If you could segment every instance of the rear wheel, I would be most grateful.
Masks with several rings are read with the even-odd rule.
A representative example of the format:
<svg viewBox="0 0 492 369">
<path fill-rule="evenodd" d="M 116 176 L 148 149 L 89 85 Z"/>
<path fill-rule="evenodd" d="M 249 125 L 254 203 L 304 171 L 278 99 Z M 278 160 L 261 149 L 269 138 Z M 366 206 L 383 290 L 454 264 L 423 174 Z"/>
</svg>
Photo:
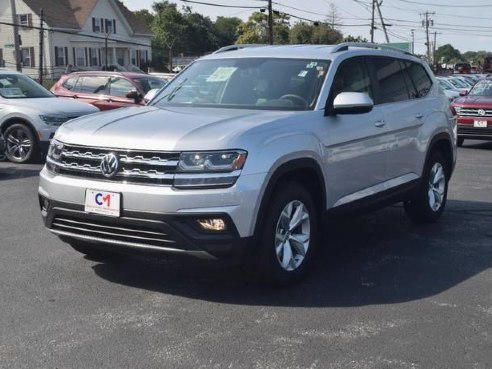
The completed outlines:
<svg viewBox="0 0 492 369">
<path fill-rule="evenodd" d="M 9 161 L 17 163 L 24 163 L 32 161 L 35 159 L 38 153 L 38 144 L 36 138 L 28 126 L 21 123 L 17 123 L 10 126 L 6 129 L 4 134 L 5 138 L 5 155 Z"/>
<path fill-rule="evenodd" d="M 405 203 L 405 209 L 406 213 L 411 220 L 416 223 L 431 223 L 437 221 L 444 210 L 446 204 L 449 176 L 449 164 L 441 152 L 437 151 L 431 154 L 425 168 L 422 183 L 417 196 L 412 200 Z"/>
<path fill-rule="evenodd" d="M 285 182 L 278 185 L 269 205 L 260 234 L 260 241 L 259 264 L 264 282 L 276 285 L 288 285 L 304 277 L 308 270 L 316 246 L 318 227 L 318 214 L 311 195 L 302 185 L 295 182 Z"/>
</svg>

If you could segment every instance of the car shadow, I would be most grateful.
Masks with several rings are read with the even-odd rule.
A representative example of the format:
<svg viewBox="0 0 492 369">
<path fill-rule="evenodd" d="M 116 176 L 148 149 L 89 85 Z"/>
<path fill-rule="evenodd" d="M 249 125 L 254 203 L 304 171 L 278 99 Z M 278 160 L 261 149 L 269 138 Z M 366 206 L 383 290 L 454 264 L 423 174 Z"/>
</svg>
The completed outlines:
<svg viewBox="0 0 492 369">
<path fill-rule="evenodd" d="M 7 162 L 0 162 L 0 180 L 12 180 L 22 178 L 33 177 L 38 176 L 43 166 L 39 164 L 18 164 Z"/>
<path fill-rule="evenodd" d="M 467 149 L 477 149 L 488 150 L 492 150 L 492 141 L 487 141 L 469 140 L 465 139 L 465 140 L 462 147 L 460 148 Z"/>
<path fill-rule="evenodd" d="M 434 225 L 417 226 L 408 221 L 401 206 L 390 207 L 367 215 L 344 219 L 326 224 L 326 235 L 310 276 L 303 281 L 287 288 L 275 289 L 262 286 L 237 268 L 206 264 L 190 260 L 176 260 L 121 257 L 92 266 L 97 275 L 111 282 L 136 288 L 201 300 L 231 304 L 297 307 L 358 306 L 376 304 L 390 304 L 422 299 L 446 291 L 492 266 L 492 231 L 489 226 L 492 219 L 492 203 L 457 201 L 448 201 L 447 209 L 440 221 Z"/>
</svg>

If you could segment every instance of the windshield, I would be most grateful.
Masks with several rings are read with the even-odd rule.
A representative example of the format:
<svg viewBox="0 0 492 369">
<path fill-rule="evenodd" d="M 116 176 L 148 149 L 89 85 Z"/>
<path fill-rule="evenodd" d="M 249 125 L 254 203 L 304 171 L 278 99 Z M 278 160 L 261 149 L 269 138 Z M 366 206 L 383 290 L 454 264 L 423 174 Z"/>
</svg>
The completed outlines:
<svg viewBox="0 0 492 369">
<path fill-rule="evenodd" d="M 226 59 L 197 61 L 170 82 L 153 101 L 151 105 L 164 106 L 172 106 L 187 105 L 206 107 L 286 110 L 304 110 L 313 109 L 330 62 L 326 60 L 315 60 L 268 58 L 248 58 L 246 59 Z"/>
<path fill-rule="evenodd" d="M 152 89 L 159 89 L 166 85 L 167 81 L 161 78 L 154 77 L 150 77 L 146 76 L 147 77 L 141 77 L 133 79 L 139 84 L 140 88 L 141 87 L 145 94 Z"/>
<path fill-rule="evenodd" d="M 4 98 L 11 99 L 34 98 L 41 98 L 54 97 L 54 95 L 32 79 L 26 76 L 18 74 L 0 74 L 0 95 Z"/>
<path fill-rule="evenodd" d="M 456 78 L 451 78 L 447 80 L 456 87 L 459 88 L 468 88 L 471 87 L 465 84 L 465 83 L 461 81 Z"/>
<path fill-rule="evenodd" d="M 475 85 L 470 91 L 468 95 L 471 96 L 481 96 L 492 97 L 492 80 L 482 80 L 476 83 Z"/>
<path fill-rule="evenodd" d="M 438 79 L 440 85 L 443 90 L 454 90 L 455 88 L 452 84 L 447 81 L 442 79 Z"/>
</svg>

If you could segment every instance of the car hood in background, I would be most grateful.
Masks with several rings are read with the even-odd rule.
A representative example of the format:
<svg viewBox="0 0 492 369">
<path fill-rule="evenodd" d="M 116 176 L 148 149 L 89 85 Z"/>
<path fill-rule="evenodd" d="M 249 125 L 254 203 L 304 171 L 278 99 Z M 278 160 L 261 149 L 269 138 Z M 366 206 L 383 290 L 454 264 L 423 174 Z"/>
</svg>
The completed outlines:
<svg viewBox="0 0 492 369">
<path fill-rule="evenodd" d="M 68 99 L 52 97 L 45 98 L 36 98 L 14 99 L 9 99 L 9 105 L 37 111 L 40 114 L 52 115 L 69 116 L 73 115 L 78 116 L 97 112 L 100 110 L 89 104 Z"/>
<path fill-rule="evenodd" d="M 490 106 L 492 109 L 492 97 L 478 96 L 464 96 L 466 97 L 461 97 L 455 100 L 455 104 L 462 104 L 467 106 L 476 107 L 485 107 Z"/>
<path fill-rule="evenodd" d="M 56 139 L 66 143 L 88 146 L 164 151 L 183 150 L 211 150 L 221 148 L 233 148 L 234 140 L 247 130 L 259 125 L 289 116 L 300 112 L 230 109 L 194 108 L 186 107 L 161 109 L 154 107 L 128 107 L 76 119 L 61 126 L 56 135 Z"/>
</svg>

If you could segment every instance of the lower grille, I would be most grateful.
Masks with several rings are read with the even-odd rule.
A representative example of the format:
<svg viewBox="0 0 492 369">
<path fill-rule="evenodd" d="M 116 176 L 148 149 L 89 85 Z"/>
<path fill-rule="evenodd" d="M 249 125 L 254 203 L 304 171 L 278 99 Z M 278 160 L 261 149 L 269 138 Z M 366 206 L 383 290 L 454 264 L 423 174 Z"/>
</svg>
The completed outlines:
<svg viewBox="0 0 492 369">
<path fill-rule="evenodd" d="M 117 224 L 96 220 L 78 219 L 73 217 L 63 216 L 58 216 L 53 219 L 51 226 L 52 230 L 61 232 L 63 235 L 72 236 L 76 238 L 86 238 L 114 243 L 118 243 L 132 246 L 150 246 L 166 248 L 175 247 L 176 241 L 171 238 L 168 234 L 149 226 L 134 226 L 123 224 Z"/>
<path fill-rule="evenodd" d="M 461 135 L 477 136 L 488 137 L 492 137 L 492 128 L 481 128 L 467 127 L 463 127 L 459 126 L 458 129 L 458 134 Z"/>
</svg>

